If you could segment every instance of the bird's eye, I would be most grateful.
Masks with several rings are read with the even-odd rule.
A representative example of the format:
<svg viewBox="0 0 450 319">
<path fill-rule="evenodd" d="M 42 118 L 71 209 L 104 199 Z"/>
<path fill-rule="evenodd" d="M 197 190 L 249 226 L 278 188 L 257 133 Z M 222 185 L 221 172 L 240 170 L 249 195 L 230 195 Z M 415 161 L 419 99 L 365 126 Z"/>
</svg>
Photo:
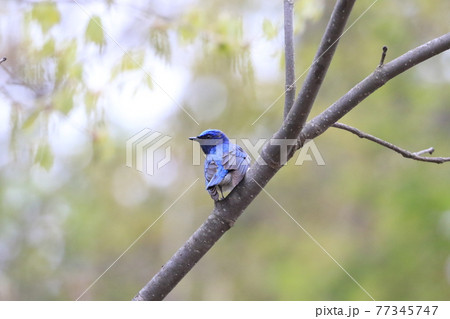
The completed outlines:
<svg viewBox="0 0 450 319">
<path fill-rule="evenodd" d="M 206 140 L 207 139 L 210 139 L 212 137 L 210 136 L 212 135 L 209 134 L 205 135 Z"/>
</svg>

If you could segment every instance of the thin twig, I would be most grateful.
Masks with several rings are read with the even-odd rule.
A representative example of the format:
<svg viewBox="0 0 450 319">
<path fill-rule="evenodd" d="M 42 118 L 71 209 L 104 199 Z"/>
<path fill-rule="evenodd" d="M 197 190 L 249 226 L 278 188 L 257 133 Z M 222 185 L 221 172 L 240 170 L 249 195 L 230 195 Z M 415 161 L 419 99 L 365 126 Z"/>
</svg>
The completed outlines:
<svg viewBox="0 0 450 319">
<path fill-rule="evenodd" d="M 450 157 L 425 157 L 420 155 L 427 153 L 431 154 L 435 151 L 433 147 L 423 150 L 414 153 L 401 148 L 393 144 L 374 136 L 367 133 L 363 132 L 358 129 L 348 125 L 340 123 L 335 123 L 331 126 L 333 127 L 348 131 L 356 135 L 361 138 L 367 139 L 392 150 L 402 155 L 403 157 L 419 161 L 436 163 L 439 164 L 450 161 Z"/>
<path fill-rule="evenodd" d="M 423 154 L 428 153 L 431 155 L 436 150 L 432 147 L 431 146 L 430 148 L 420 151 L 413 153 L 418 156 L 419 156 Z"/>
<path fill-rule="evenodd" d="M 7 60 L 7 59 L 8 58 L 4 57 L 0 59 L 0 64 L 1 64 Z"/>
<path fill-rule="evenodd" d="M 386 56 L 386 55 L 388 48 L 387 46 L 383 46 L 382 50 L 382 54 L 380 62 L 379 67 L 382 67 L 384 63 Z"/>
<path fill-rule="evenodd" d="M 286 78 L 284 114 L 284 119 L 285 119 L 295 101 L 296 88 L 295 83 L 295 70 L 294 47 L 293 18 L 294 0 L 284 0 L 284 27 L 285 49 L 285 78 Z"/>
</svg>

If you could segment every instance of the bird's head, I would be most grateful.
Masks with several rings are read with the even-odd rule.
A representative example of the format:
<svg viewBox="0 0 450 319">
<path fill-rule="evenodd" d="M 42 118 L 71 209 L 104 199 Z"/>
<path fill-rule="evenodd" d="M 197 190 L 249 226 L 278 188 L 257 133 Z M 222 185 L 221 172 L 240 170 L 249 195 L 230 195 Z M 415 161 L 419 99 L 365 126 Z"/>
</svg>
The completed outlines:
<svg viewBox="0 0 450 319">
<path fill-rule="evenodd" d="M 216 146 L 222 144 L 228 144 L 229 140 L 228 138 L 222 131 L 214 129 L 208 129 L 203 132 L 199 135 L 195 137 L 191 137 L 188 139 L 193 140 L 199 142 L 200 145 L 205 154 L 209 154 L 213 151 L 215 151 Z"/>
</svg>

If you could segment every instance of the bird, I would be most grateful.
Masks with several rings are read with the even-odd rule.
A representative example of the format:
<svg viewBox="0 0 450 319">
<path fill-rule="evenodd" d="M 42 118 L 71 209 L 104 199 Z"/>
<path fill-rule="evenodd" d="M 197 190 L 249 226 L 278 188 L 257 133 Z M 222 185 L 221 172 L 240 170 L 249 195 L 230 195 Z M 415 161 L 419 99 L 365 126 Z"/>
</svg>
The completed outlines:
<svg viewBox="0 0 450 319">
<path fill-rule="evenodd" d="M 238 185 L 244 177 L 249 167 L 250 159 L 244 150 L 239 146 L 230 142 L 228 137 L 221 131 L 216 129 L 207 129 L 199 135 L 195 137 L 189 137 L 190 140 L 197 141 L 206 155 L 204 166 L 204 172 L 206 189 L 211 197 L 214 201 L 219 201 L 225 199 L 223 192 L 231 191 L 234 187 Z M 219 191 L 222 197 L 219 196 Z"/>
</svg>

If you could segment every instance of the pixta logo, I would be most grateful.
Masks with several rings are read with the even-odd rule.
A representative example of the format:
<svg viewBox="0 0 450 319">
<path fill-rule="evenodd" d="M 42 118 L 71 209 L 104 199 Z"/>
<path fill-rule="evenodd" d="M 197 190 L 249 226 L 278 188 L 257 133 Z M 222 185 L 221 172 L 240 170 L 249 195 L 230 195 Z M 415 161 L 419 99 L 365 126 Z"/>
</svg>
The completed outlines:
<svg viewBox="0 0 450 319">
<path fill-rule="evenodd" d="M 267 165 L 267 164 L 260 155 L 262 149 L 264 144 L 268 143 L 277 147 L 279 151 L 279 157 L 281 162 L 287 164 L 288 152 L 288 147 L 296 145 L 298 141 L 295 139 L 260 139 L 253 143 L 250 139 L 243 138 L 238 140 L 234 139 L 229 139 L 229 143 L 241 145 L 253 161 L 255 161 L 261 165 Z M 295 157 L 294 166 L 300 166 L 307 162 L 312 162 L 319 166 L 324 166 L 325 162 L 318 148 L 313 140 L 306 140 L 304 144 Z M 201 165 L 204 156 L 199 143 L 193 143 L 192 161 L 193 165 Z M 211 145 L 215 145 L 215 141 L 210 141 Z M 202 144 L 208 144 L 204 140 Z M 218 151 L 222 151 L 220 147 Z"/>
<path fill-rule="evenodd" d="M 162 150 L 165 144 L 173 138 L 162 133 L 145 128 L 126 141 L 126 166 L 137 169 L 138 171 L 147 173 L 152 176 L 155 172 L 155 168 L 160 169 L 170 161 L 171 157 L 171 150 L 170 146 L 165 146 L 163 155 L 162 156 L 158 150 Z"/>
</svg>

